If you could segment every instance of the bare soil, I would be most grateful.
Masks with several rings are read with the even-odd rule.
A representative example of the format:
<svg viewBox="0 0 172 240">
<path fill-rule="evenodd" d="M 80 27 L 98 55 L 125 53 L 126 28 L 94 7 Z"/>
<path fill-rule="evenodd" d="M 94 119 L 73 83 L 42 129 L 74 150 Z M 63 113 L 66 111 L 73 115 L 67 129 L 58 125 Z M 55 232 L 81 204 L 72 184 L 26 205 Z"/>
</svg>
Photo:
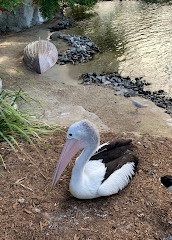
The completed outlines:
<svg viewBox="0 0 172 240">
<path fill-rule="evenodd" d="M 61 132 L 46 137 L 45 144 L 33 146 L 25 142 L 21 142 L 17 152 L 12 151 L 5 143 L 0 143 L 0 151 L 6 163 L 7 169 L 0 168 L 1 178 L 0 193 L 0 239 L 8 240 L 55 239 L 94 240 L 101 239 L 154 240 L 152 239 L 167 240 L 172 233 L 172 206 L 171 193 L 160 184 L 160 176 L 172 173 L 172 157 L 171 118 L 151 102 L 145 102 L 150 106 L 142 111 L 142 108 L 137 114 L 130 99 L 114 96 L 114 90 L 97 86 L 84 86 L 79 84 L 78 77 L 87 68 L 89 73 L 91 66 L 90 62 L 74 66 L 55 66 L 43 75 L 39 75 L 26 69 L 22 60 L 24 47 L 30 42 L 40 38 L 45 39 L 49 38 L 48 23 L 19 33 L 13 33 L 0 37 L 0 64 L 6 66 L 0 70 L 2 74 L 10 73 L 10 77 L 3 77 L 3 86 L 12 89 L 19 87 L 28 92 L 31 97 L 35 97 L 40 100 L 45 110 L 37 111 L 44 119 L 68 127 L 76 118 L 72 117 L 61 120 L 59 116 L 59 107 L 66 106 L 82 106 L 89 112 L 96 114 L 103 124 L 107 126 L 108 130 L 101 132 L 101 143 L 117 138 L 133 138 L 133 149 L 137 154 L 140 160 L 137 173 L 130 183 L 124 190 L 113 196 L 91 200 L 78 200 L 69 193 L 68 188 L 73 161 L 67 168 L 54 190 L 49 192 L 54 169 L 66 138 L 65 132 Z M 68 47 L 60 40 L 55 43 L 59 51 L 63 52 Z M 19 74 L 15 69 L 23 72 L 24 76 Z M 138 100 L 145 104 L 143 99 Z M 82 117 L 78 115 L 78 120 Z"/>
</svg>

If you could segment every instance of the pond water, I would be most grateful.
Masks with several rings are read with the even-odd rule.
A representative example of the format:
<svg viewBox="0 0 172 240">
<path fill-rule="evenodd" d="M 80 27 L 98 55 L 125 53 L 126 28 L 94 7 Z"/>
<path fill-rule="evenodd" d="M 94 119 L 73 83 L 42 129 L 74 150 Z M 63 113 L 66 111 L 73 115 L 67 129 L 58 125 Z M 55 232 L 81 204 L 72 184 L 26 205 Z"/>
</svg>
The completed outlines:
<svg viewBox="0 0 172 240">
<path fill-rule="evenodd" d="M 75 34 L 88 35 L 100 49 L 100 53 L 95 56 L 93 61 L 76 66 L 80 72 L 98 71 L 99 72 L 112 72 L 116 71 L 125 76 L 129 75 L 133 78 L 138 77 L 142 77 L 147 81 L 152 83 L 151 90 L 163 89 L 172 95 L 172 0 L 165 3 L 147 3 L 143 1 L 104 1 L 98 3 L 95 7 L 96 15 L 88 20 L 80 21 L 78 26 L 68 31 Z"/>
</svg>

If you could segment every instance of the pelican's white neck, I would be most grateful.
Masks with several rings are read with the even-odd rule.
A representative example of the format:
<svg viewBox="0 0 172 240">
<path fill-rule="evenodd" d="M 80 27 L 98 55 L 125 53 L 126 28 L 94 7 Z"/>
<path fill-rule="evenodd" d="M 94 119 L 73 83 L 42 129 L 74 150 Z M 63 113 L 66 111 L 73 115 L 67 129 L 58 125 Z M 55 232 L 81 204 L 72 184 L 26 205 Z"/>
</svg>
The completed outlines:
<svg viewBox="0 0 172 240">
<path fill-rule="evenodd" d="M 87 162 L 90 158 L 92 154 L 91 154 L 86 150 L 88 149 L 84 149 L 80 156 L 76 159 L 75 164 L 74 168 L 75 166 L 77 169 L 78 170 L 82 171 L 82 170 Z"/>
<path fill-rule="evenodd" d="M 84 169 L 85 164 L 88 162 L 91 157 L 95 152 L 96 151 L 98 146 L 94 147 L 87 146 L 83 151 L 80 156 L 76 159 L 74 167 L 72 171 L 72 177 L 74 177 L 78 179 L 78 180 L 82 177 Z"/>
</svg>

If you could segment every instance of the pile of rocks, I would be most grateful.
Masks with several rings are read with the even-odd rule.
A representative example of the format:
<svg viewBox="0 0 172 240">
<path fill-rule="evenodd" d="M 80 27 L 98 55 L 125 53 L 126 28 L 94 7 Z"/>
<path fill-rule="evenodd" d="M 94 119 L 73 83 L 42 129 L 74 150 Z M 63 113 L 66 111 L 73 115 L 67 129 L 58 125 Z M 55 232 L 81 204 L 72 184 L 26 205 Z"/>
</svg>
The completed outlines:
<svg viewBox="0 0 172 240">
<path fill-rule="evenodd" d="M 92 59 L 94 54 L 98 52 L 99 52 L 99 50 L 97 46 L 86 36 L 76 35 L 67 35 L 61 33 L 61 32 L 57 32 L 53 34 L 49 37 L 53 40 L 57 40 L 55 39 L 59 38 L 63 39 L 67 41 L 69 45 L 73 46 L 73 47 L 68 49 L 64 55 L 60 54 L 59 57 L 57 64 L 58 63 L 61 65 L 63 65 L 67 63 L 71 63 L 74 64 L 78 62 L 85 62 L 88 60 Z"/>
<path fill-rule="evenodd" d="M 49 26 L 50 31 L 57 31 L 61 30 L 66 29 L 73 26 L 74 24 L 74 23 L 73 19 L 72 19 L 68 17 L 64 17 L 66 16 L 62 17 L 62 18 L 58 23 L 56 26 L 50 27 Z"/>
<path fill-rule="evenodd" d="M 140 96 L 144 98 L 149 99 L 153 102 L 159 107 L 166 109 L 166 113 L 171 114 L 172 116 L 172 98 L 168 97 L 165 96 L 165 94 L 164 90 L 153 91 L 153 92 L 144 89 L 144 87 L 149 85 L 151 84 L 145 81 L 142 81 L 142 77 L 138 78 L 135 78 L 135 81 L 132 81 L 130 77 L 123 77 L 121 76 L 117 73 L 104 74 L 100 74 L 96 72 L 92 73 L 87 73 L 82 75 L 81 77 L 83 80 L 83 84 L 86 84 L 85 85 L 94 83 L 95 84 L 102 85 L 105 87 L 109 86 L 114 88 L 115 90 L 115 95 L 122 95 L 126 97 L 129 97 Z"/>
</svg>

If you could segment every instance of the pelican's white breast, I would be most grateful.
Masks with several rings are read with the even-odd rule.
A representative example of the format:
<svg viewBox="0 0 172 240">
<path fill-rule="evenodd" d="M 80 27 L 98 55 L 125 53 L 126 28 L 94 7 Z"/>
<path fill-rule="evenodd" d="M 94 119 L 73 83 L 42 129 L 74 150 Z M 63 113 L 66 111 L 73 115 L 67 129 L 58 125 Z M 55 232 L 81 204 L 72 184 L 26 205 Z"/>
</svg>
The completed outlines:
<svg viewBox="0 0 172 240">
<path fill-rule="evenodd" d="M 75 167 L 73 168 L 72 173 L 70 184 L 70 190 L 71 194 L 80 199 L 90 199 L 94 198 L 99 197 L 98 192 L 98 190 L 103 180 L 105 175 L 106 169 L 105 165 L 102 162 L 102 160 L 98 160 L 94 161 L 88 161 L 84 167 L 83 171 L 82 173 L 76 172 Z"/>
</svg>

